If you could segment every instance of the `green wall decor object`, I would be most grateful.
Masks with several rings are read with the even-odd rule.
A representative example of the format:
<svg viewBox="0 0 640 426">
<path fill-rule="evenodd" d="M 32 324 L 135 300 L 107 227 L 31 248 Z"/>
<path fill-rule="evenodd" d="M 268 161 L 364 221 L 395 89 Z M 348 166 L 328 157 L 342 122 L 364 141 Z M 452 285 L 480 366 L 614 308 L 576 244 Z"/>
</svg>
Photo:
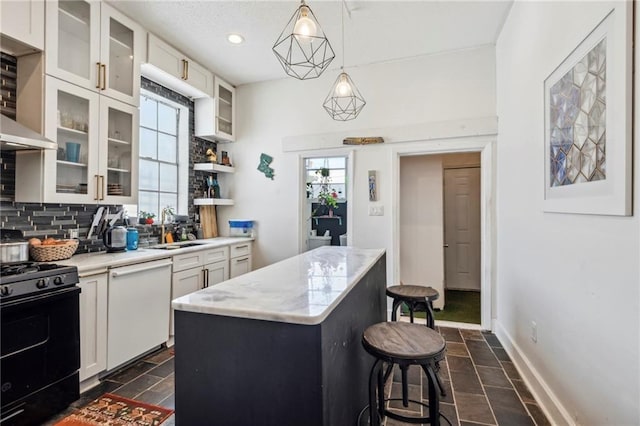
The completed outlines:
<svg viewBox="0 0 640 426">
<path fill-rule="evenodd" d="M 273 157 L 270 156 L 266 154 L 262 153 L 260 157 L 260 163 L 258 167 L 257 168 L 260 172 L 264 173 L 266 177 L 271 179 L 272 181 L 274 178 L 274 169 L 268 166 L 273 161 Z"/>
</svg>

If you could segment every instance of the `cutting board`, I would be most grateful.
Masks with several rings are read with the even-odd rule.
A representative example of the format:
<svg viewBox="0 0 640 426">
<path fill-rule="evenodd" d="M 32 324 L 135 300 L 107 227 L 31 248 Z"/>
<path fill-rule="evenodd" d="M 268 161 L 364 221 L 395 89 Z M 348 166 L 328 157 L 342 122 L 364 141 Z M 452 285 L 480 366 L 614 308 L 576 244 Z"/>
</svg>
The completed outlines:
<svg viewBox="0 0 640 426">
<path fill-rule="evenodd" d="M 212 206 L 200 206 L 200 219 L 203 231 L 204 238 L 213 238 L 218 236 L 218 230 L 217 223 L 215 206 L 211 205 Z"/>
</svg>

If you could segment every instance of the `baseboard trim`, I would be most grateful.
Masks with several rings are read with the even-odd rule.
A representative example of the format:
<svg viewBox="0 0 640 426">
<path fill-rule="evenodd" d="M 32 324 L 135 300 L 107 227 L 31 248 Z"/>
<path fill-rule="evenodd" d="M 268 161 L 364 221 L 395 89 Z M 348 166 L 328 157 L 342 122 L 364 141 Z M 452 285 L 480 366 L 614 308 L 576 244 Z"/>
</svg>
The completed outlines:
<svg viewBox="0 0 640 426">
<path fill-rule="evenodd" d="M 559 400 L 540 374 L 535 368 L 499 321 L 494 320 L 494 332 L 510 357 L 519 373 L 551 424 L 558 425 L 566 425 L 575 426 L 576 424 L 569 413 Z"/>
</svg>

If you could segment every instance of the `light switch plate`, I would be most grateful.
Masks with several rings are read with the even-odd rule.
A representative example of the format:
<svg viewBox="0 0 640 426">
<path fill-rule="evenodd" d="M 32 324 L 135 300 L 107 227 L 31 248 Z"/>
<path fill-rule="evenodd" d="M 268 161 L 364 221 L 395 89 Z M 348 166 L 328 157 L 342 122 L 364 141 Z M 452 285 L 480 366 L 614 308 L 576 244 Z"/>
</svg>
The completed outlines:
<svg viewBox="0 0 640 426">
<path fill-rule="evenodd" d="M 384 207 L 382 206 L 370 206 L 369 209 L 369 216 L 383 216 L 384 214 Z"/>
</svg>

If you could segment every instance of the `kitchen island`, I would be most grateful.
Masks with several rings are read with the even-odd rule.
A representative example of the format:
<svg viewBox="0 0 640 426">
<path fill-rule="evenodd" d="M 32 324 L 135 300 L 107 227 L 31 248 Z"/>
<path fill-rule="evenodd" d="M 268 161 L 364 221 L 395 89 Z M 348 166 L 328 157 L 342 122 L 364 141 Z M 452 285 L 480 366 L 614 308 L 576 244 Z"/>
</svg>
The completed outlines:
<svg viewBox="0 0 640 426">
<path fill-rule="evenodd" d="M 260 425 L 354 425 L 358 414 L 368 401 L 368 376 L 373 360 L 362 348 L 361 339 L 364 329 L 372 324 L 386 320 L 386 257 L 383 249 L 361 249 L 350 247 L 322 247 L 174 300 L 175 318 L 175 351 L 176 423 L 186 425 L 200 424 L 233 426 Z"/>
</svg>

